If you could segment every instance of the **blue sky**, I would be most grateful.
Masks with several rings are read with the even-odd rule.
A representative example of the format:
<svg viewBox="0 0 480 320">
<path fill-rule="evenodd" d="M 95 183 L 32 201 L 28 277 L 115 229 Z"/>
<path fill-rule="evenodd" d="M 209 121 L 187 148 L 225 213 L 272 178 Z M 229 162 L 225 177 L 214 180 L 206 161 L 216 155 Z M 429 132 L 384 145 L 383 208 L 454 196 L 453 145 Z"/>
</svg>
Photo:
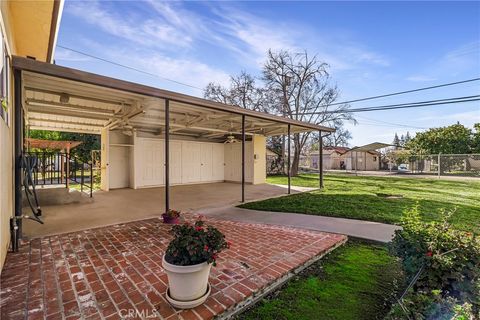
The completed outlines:
<svg viewBox="0 0 480 320">
<path fill-rule="evenodd" d="M 286 49 L 296 52 L 306 50 L 328 64 L 332 83 L 337 85 L 341 92 L 340 101 L 480 77 L 480 2 L 272 2 L 232 2 L 88 1 L 66 1 L 59 34 L 58 45 L 69 47 L 201 88 L 211 81 L 227 85 L 229 76 L 243 70 L 259 76 L 267 49 Z M 357 124 L 345 124 L 353 134 L 352 146 L 376 141 L 391 142 L 395 132 L 400 133 L 421 131 L 425 128 L 448 125 L 458 121 L 469 126 L 480 121 L 480 103 L 474 103 L 356 114 Z M 57 47 L 55 59 L 58 64 L 198 96 L 202 95 L 201 90 L 185 86 L 109 64 Z M 469 84 L 352 104 L 352 108 L 480 94 L 480 81 Z"/>
</svg>

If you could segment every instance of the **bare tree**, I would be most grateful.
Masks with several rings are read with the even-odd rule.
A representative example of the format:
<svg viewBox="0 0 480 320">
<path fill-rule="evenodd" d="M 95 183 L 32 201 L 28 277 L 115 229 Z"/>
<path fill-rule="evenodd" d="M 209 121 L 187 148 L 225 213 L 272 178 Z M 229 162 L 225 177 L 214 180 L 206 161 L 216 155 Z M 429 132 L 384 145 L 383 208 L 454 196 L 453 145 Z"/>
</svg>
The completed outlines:
<svg viewBox="0 0 480 320">
<path fill-rule="evenodd" d="M 263 70 L 263 78 L 265 82 L 267 91 L 275 93 L 278 112 L 284 116 L 297 120 L 318 124 L 330 125 L 339 120 L 353 119 L 348 110 L 349 106 L 345 104 L 330 106 L 338 97 L 339 93 L 337 87 L 330 84 L 327 64 L 318 60 L 317 56 L 309 57 L 307 52 L 299 53 L 293 53 L 283 50 L 276 52 L 270 50 Z M 295 176 L 298 172 L 300 153 L 310 136 L 310 132 L 306 133 L 297 133 L 293 135 L 293 160 L 291 166 L 291 174 Z M 334 113 L 326 112 L 334 110 Z"/>
<path fill-rule="evenodd" d="M 325 138 L 325 145 L 333 146 L 337 147 L 338 146 L 348 146 L 349 140 L 351 140 L 352 136 L 351 132 L 344 127 L 344 124 L 342 120 L 337 120 L 333 122 L 333 126 L 336 130 L 335 132 Z"/>
<path fill-rule="evenodd" d="M 215 101 L 238 106 L 248 109 L 265 112 L 275 113 L 293 119 L 322 125 L 335 126 L 335 122 L 346 120 L 353 120 L 346 104 L 330 106 L 339 96 L 339 91 L 335 85 L 331 85 L 326 63 L 319 61 L 316 56 L 310 57 L 307 52 L 299 53 L 293 53 L 283 50 L 276 52 L 269 50 L 262 72 L 263 86 L 258 86 L 254 77 L 244 72 L 237 76 L 232 76 L 230 80 L 230 87 L 226 88 L 211 82 L 204 91 L 204 97 Z M 293 160 L 291 166 L 291 175 L 298 175 L 300 154 L 310 137 L 312 133 L 295 133 L 293 137 Z M 283 158 L 285 149 L 283 139 L 281 157 Z"/>
<path fill-rule="evenodd" d="M 204 91 L 204 97 L 211 100 L 237 106 L 247 109 L 264 112 L 268 110 L 268 105 L 264 88 L 257 86 L 256 83 L 255 78 L 244 71 L 242 71 L 239 75 L 230 77 L 230 87 L 226 88 L 214 83 L 209 83 Z"/>
</svg>

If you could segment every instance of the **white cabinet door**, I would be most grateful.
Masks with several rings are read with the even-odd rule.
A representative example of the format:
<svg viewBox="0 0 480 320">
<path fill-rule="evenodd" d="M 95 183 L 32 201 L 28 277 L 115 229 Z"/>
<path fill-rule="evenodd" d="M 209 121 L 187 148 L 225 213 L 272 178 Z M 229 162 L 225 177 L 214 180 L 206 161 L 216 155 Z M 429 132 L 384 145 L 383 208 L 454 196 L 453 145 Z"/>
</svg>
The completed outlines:
<svg viewBox="0 0 480 320">
<path fill-rule="evenodd" d="M 200 174 L 200 180 L 203 181 L 212 181 L 213 179 L 213 165 L 212 161 L 213 153 L 213 148 L 212 144 L 208 143 L 204 143 L 200 144 L 201 165 Z"/>
<path fill-rule="evenodd" d="M 130 183 L 130 176 L 129 178 L 130 170 L 130 151 L 128 147 L 114 146 L 110 146 L 110 158 L 109 185 L 110 189 L 121 188 L 128 188 Z"/>
<path fill-rule="evenodd" d="M 201 144 L 194 142 L 188 142 L 184 141 L 182 144 L 182 183 L 192 183 L 201 181 Z"/>
<path fill-rule="evenodd" d="M 224 144 L 219 143 L 215 143 L 213 144 L 212 145 L 212 159 L 213 171 L 212 180 L 215 181 L 222 181 L 226 178 L 224 178 L 225 171 L 224 150 Z"/>
<path fill-rule="evenodd" d="M 241 143 L 235 143 L 231 144 L 225 144 L 225 150 L 224 154 L 225 158 L 225 180 L 230 181 L 235 181 L 240 182 L 242 175 L 242 147 Z M 246 182 L 251 182 L 253 179 L 253 145 L 248 141 L 245 145 L 245 178 Z"/>
<path fill-rule="evenodd" d="M 164 171 L 165 169 L 164 164 L 165 160 L 164 155 L 164 141 L 145 140 L 140 143 L 140 152 L 139 152 L 142 164 L 141 177 L 141 185 L 148 186 L 160 185 L 164 184 Z"/>
<path fill-rule="evenodd" d="M 178 141 L 170 141 L 170 154 L 169 158 L 170 160 L 169 164 L 170 182 L 172 184 L 182 184 L 182 142 Z"/>
</svg>

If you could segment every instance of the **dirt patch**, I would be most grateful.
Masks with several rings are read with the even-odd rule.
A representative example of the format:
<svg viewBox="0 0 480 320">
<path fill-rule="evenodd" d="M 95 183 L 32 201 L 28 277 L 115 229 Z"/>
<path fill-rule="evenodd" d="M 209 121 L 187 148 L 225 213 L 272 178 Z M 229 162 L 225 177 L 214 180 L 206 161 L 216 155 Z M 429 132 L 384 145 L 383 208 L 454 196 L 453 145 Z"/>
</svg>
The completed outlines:
<svg viewBox="0 0 480 320">
<path fill-rule="evenodd" d="M 376 193 L 376 196 L 388 199 L 399 199 L 403 198 L 403 195 L 399 194 L 392 194 L 380 193 Z"/>
</svg>

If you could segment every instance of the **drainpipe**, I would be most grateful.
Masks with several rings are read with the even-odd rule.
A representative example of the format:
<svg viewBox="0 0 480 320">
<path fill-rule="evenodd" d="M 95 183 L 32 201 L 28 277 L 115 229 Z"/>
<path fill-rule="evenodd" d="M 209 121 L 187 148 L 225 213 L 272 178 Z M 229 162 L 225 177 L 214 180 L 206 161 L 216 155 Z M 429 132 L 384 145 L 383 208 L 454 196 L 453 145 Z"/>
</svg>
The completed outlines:
<svg viewBox="0 0 480 320">
<path fill-rule="evenodd" d="M 18 252 L 19 240 L 22 234 L 22 170 L 23 137 L 24 121 L 23 117 L 22 94 L 22 74 L 20 70 L 14 70 L 14 154 L 15 164 L 14 179 L 15 187 L 14 216 L 11 220 L 10 226 L 11 224 L 12 249 L 14 252 Z"/>
</svg>

